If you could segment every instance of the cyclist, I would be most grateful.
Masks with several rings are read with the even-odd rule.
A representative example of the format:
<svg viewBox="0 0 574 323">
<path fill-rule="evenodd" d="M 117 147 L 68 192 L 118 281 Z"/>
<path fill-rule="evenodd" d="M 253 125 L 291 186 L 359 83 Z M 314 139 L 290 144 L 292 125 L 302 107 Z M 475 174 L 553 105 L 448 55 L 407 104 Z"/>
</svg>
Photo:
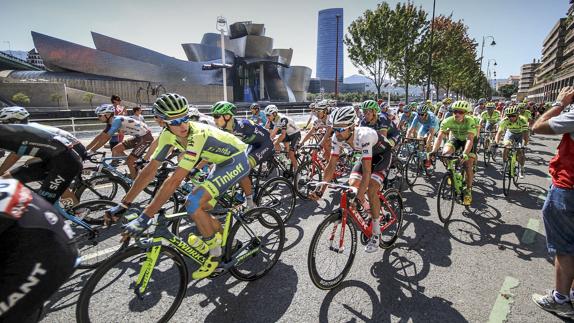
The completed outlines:
<svg viewBox="0 0 574 323">
<path fill-rule="evenodd" d="M 411 102 L 408 107 L 402 115 L 399 122 L 399 126 L 398 127 L 400 131 L 406 131 L 408 127 L 408 126 L 412 124 L 412 122 L 416 116 L 417 104 L 416 102 Z"/>
<path fill-rule="evenodd" d="M 273 153 L 273 143 L 267 130 L 260 125 L 255 124 L 252 120 L 240 119 L 235 118 L 236 108 L 234 104 L 226 101 L 219 101 L 212 106 L 212 115 L 218 128 L 233 134 L 246 144 L 249 144 L 248 157 L 250 168 L 254 169 L 256 165 L 260 164 L 271 157 Z M 245 194 L 248 209 L 255 207 L 253 200 L 252 188 L 252 184 L 249 176 L 244 176 L 239 183 Z"/>
<path fill-rule="evenodd" d="M 195 122 L 199 122 L 210 125 L 215 126 L 215 124 L 212 117 L 210 117 L 204 114 L 200 113 L 198 109 L 194 107 L 190 107 L 188 113 L 189 121 Z"/>
<path fill-rule="evenodd" d="M 368 252 L 374 252 L 378 250 L 380 237 L 380 201 L 377 194 L 381 187 L 391 162 L 391 149 L 384 139 L 373 129 L 366 127 L 355 127 L 356 114 L 352 106 L 346 106 L 334 111 L 331 118 L 334 134 L 332 147 L 331 158 L 324 172 L 323 181 L 328 182 L 332 180 L 341 149 L 347 146 L 362 153 L 361 160 L 354 165 L 348 184 L 358 188 L 357 198 L 360 210 L 365 202 L 365 194 L 368 194 L 373 225 L 373 235 L 364 249 Z M 311 193 L 310 198 L 316 200 L 325 192 L 326 187 L 318 187 L 316 191 Z"/>
<path fill-rule="evenodd" d="M 137 176 L 137 169 L 135 165 L 136 160 L 144 155 L 145 151 L 150 145 L 154 139 L 148 126 L 138 120 L 125 116 L 114 116 L 114 107 L 110 104 L 105 104 L 96 108 L 95 112 L 100 122 L 108 124 L 106 129 L 95 137 L 87 147 L 92 153 L 96 151 L 103 146 L 116 132 L 123 132 L 124 134 L 134 136 L 130 140 L 125 140 L 118 145 L 112 148 L 112 156 L 119 156 L 123 155 L 125 150 L 132 150 L 126 161 L 132 180 Z"/>
<path fill-rule="evenodd" d="M 320 104 L 320 105 L 328 108 L 327 101 L 325 100 L 321 100 L 323 101 L 314 102 L 310 103 L 309 107 L 310 113 L 307 122 L 303 128 L 304 130 L 308 129 L 309 126 L 313 121 L 316 117 L 315 115 L 315 111 L 316 107 Z"/>
<path fill-rule="evenodd" d="M 439 127 L 439 121 L 437 117 L 430 110 L 432 105 L 425 103 L 419 106 L 417 115 L 409 127 L 407 131 L 406 138 L 415 138 L 415 133 L 417 133 L 417 138 L 425 138 L 426 140 L 425 147 L 427 152 L 429 152 L 432 146 L 432 142 L 434 135 L 437 131 Z M 430 160 L 427 158 L 425 161 L 425 167 L 430 167 Z"/>
<path fill-rule="evenodd" d="M 270 129 L 272 139 L 281 131 L 280 135 L 275 139 L 274 144 L 275 149 L 278 153 L 280 150 L 280 143 L 284 143 L 285 148 L 288 152 L 288 155 L 291 162 L 291 172 L 294 173 L 298 166 L 297 160 L 295 154 L 299 142 L 301 138 L 301 133 L 299 128 L 293 120 L 293 119 L 279 113 L 278 108 L 274 105 L 268 105 L 265 109 L 265 113 L 268 118 L 268 129 Z"/>
<path fill-rule="evenodd" d="M 0 246 L 0 322 L 37 322 L 43 305 L 73 273 L 77 264 L 78 254 L 77 249 L 70 243 L 74 234 L 72 230 L 52 205 L 14 179 L 0 179 Z"/>
<path fill-rule="evenodd" d="M 530 101 L 527 103 L 523 103 L 519 104 L 519 110 L 520 116 L 524 117 L 528 122 L 529 126 L 529 130 L 531 128 L 534 121 L 533 114 L 534 105 L 533 107 L 534 102 Z"/>
<path fill-rule="evenodd" d="M 484 127 L 484 130 L 488 132 L 495 131 L 497 125 L 500 120 L 500 112 L 496 110 L 495 109 L 495 104 L 494 102 L 490 102 L 486 104 L 486 111 L 482 112 L 480 115 L 480 125 Z"/>
<path fill-rule="evenodd" d="M 474 109 L 473 115 L 478 116 L 480 116 L 485 110 L 486 99 L 484 98 L 480 98 L 477 103 L 477 105 Z"/>
<path fill-rule="evenodd" d="M 321 133 L 323 134 L 322 140 L 320 140 L 321 146 L 323 148 L 324 156 L 326 157 L 330 155 L 331 143 L 330 138 L 325 136 L 328 127 L 329 109 L 328 105 L 318 104 L 315 108 L 316 119 L 314 119 L 312 128 L 309 130 L 301 142 L 301 145 L 304 145 L 314 134 Z"/>
<path fill-rule="evenodd" d="M 161 155 L 170 150 L 169 146 L 184 145 L 183 149 L 184 153 L 175 171 L 168 177 L 151 202 L 137 217 L 126 225 L 126 234 L 133 236 L 138 236 L 149 227 L 152 218 L 175 191 L 188 175 L 194 176 L 199 170 L 200 161 L 204 160 L 215 165 L 204 182 L 187 196 L 185 205 L 187 212 L 195 222 L 203 239 L 190 234 L 189 241 L 191 245 L 198 248 L 209 255 L 204 264 L 192 274 L 193 279 L 201 279 L 210 276 L 218 266 L 222 252 L 221 248 L 222 240 L 222 227 L 220 222 L 206 212 L 214 207 L 218 196 L 236 183 L 248 173 L 250 168 L 246 151 L 248 146 L 231 134 L 202 123 L 189 122 L 187 101 L 183 97 L 183 101 L 179 95 L 170 93 L 159 98 L 154 105 L 154 113 L 165 121 L 169 131 L 162 133 L 164 141 L 160 140 L 160 144 L 154 153 L 155 157 L 161 159 Z"/>
<path fill-rule="evenodd" d="M 267 119 L 264 112 L 261 111 L 260 106 L 258 103 L 252 103 L 250 107 L 251 116 L 249 116 L 249 119 L 252 120 L 255 124 L 260 125 L 264 127 L 267 123 Z"/>
<path fill-rule="evenodd" d="M 506 109 L 506 117 L 500 122 L 495 139 L 496 147 L 498 147 L 503 133 L 504 133 L 504 139 L 503 143 L 504 147 L 503 156 L 503 160 L 507 161 L 508 155 L 508 149 L 515 143 L 519 144 L 523 143 L 523 146 L 526 147 L 529 139 L 529 131 L 527 119 L 519 115 L 519 110 L 518 106 L 513 106 Z M 522 150 L 519 150 L 517 157 L 518 161 L 521 166 L 520 168 L 519 177 L 523 179 L 524 175 L 523 169 L 525 161 L 525 157 Z"/>
<path fill-rule="evenodd" d="M 431 155 L 435 155 L 440 147 L 443 138 L 446 133 L 450 133 L 449 139 L 443 149 L 443 155 L 451 155 L 457 151 L 462 150 L 462 156 L 466 170 L 466 188 L 463 201 L 464 205 L 470 205 L 472 202 L 473 166 L 475 155 L 473 150 L 476 134 L 476 124 L 473 118 L 466 114 L 470 111 L 471 105 L 466 101 L 455 101 L 451 107 L 454 115 L 446 119 L 441 123 L 437 138 L 434 143 Z"/>
<path fill-rule="evenodd" d="M 453 99 L 449 97 L 445 98 L 442 102 L 443 104 L 443 113 L 441 116 L 441 121 L 451 116 L 452 116 L 452 111 L 451 106 L 453 102 Z"/>
<path fill-rule="evenodd" d="M 400 135 L 398 129 L 392 120 L 391 120 L 386 112 L 381 112 L 379 106 L 375 100 L 367 100 L 362 103 L 361 108 L 363 115 L 359 123 L 359 127 L 368 127 L 376 130 L 379 136 L 382 136 L 390 147 L 394 147 Z"/>
</svg>

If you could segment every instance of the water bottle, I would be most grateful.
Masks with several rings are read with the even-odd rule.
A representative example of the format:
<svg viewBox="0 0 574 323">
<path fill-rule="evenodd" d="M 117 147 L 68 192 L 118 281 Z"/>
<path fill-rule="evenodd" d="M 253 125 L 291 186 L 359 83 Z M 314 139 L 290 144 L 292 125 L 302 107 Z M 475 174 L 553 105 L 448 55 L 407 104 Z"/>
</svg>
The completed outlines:
<svg viewBox="0 0 574 323">
<path fill-rule="evenodd" d="M 209 247 L 202 239 L 202 238 L 192 233 L 188 235 L 188 244 L 192 247 L 196 249 L 201 253 L 206 255 L 209 251 Z"/>
</svg>

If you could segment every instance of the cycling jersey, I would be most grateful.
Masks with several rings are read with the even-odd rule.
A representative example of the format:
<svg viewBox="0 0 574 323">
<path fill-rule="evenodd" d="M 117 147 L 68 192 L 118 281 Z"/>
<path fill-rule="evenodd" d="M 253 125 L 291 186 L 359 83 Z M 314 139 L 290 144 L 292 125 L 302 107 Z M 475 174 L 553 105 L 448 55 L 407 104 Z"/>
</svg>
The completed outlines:
<svg viewBox="0 0 574 323">
<path fill-rule="evenodd" d="M 271 157 L 273 150 L 273 144 L 269 133 L 266 129 L 250 120 L 244 119 L 236 119 L 235 117 L 234 121 L 232 133 L 242 141 L 245 143 L 250 145 L 249 153 L 251 168 L 262 161 Z"/>
<path fill-rule="evenodd" d="M 530 110 L 525 110 L 519 115 L 523 117 L 528 121 L 532 120 L 532 114 Z"/>
<path fill-rule="evenodd" d="M 410 112 L 410 116 L 409 114 L 408 117 L 406 113 L 403 113 L 400 119 L 400 123 L 405 122 L 406 125 L 408 125 L 412 124 L 412 122 L 417 115 L 417 113 L 415 112 Z"/>
<path fill-rule="evenodd" d="M 138 136 L 142 136 L 147 133 L 151 133 L 151 131 L 145 123 L 135 119 L 131 117 L 123 116 L 115 116 L 110 124 L 109 123 L 104 132 L 107 132 L 108 135 L 112 136 L 119 131 L 123 131 L 125 135 Z"/>
<path fill-rule="evenodd" d="M 480 114 L 480 119 L 483 121 L 481 122 L 498 123 L 500 120 L 500 112 L 496 110 L 492 110 L 492 112 L 493 113 L 489 114 L 489 111 L 485 111 Z"/>
<path fill-rule="evenodd" d="M 440 126 L 440 130 L 444 132 L 450 131 L 450 136 L 458 140 L 463 141 L 467 140 L 469 132 L 477 136 L 477 127 L 475 121 L 471 116 L 465 115 L 462 122 L 457 122 L 454 115 L 443 120 Z"/>
<path fill-rule="evenodd" d="M 374 123 L 370 123 L 363 117 L 359 123 L 360 127 L 366 127 L 371 128 L 377 131 L 382 130 L 387 130 L 387 136 L 386 134 L 387 139 L 391 139 L 396 140 L 400 136 L 400 132 L 397 126 L 390 118 L 387 113 L 381 113 L 375 121 Z"/>
<path fill-rule="evenodd" d="M 0 125 L 0 148 L 8 150 L 13 152 L 20 156 L 32 156 L 46 159 L 56 155 L 72 147 L 73 143 L 71 140 L 54 132 L 48 131 L 44 128 L 32 125 L 20 124 L 11 124 L 9 125 Z"/>
<path fill-rule="evenodd" d="M 258 111 L 260 112 L 256 115 L 253 115 L 249 116 L 249 119 L 253 121 L 255 123 L 264 126 L 267 122 L 267 118 L 264 112 L 262 111 Z"/>
<path fill-rule="evenodd" d="M 509 118 L 507 117 L 506 117 L 500 122 L 499 127 L 499 131 L 507 131 L 514 134 L 519 134 L 529 130 L 528 125 L 528 120 L 521 116 L 519 116 L 515 122 L 511 122 Z"/>
<path fill-rule="evenodd" d="M 286 135 L 292 135 L 300 131 L 299 127 L 296 124 L 293 119 L 290 118 L 281 114 L 277 114 L 277 116 L 274 120 L 268 119 L 271 123 L 271 129 L 275 130 L 276 129 L 281 129 L 281 130 L 286 132 Z"/>
<path fill-rule="evenodd" d="M 429 111 L 428 113 L 427 111 L 427 116 L 425 121 L 423 121 L 421 116 L 419 114 L 415 117 L 410 125 L 409 129 L 413 128 L 415 129 L 419 127 L 420 125 L 420 127 L 418 132 L 419 136 L 423 136 L 427 134 L 430 130 L 431 129 L 435 129 L 435 132 L 439 127 L 439 121 L 435 114 Z"/>
<path fill-rule="evenodd" d="M 327 128 L 328 127 L 327 123 L 328 119 L 328 117 L 324 117 L 326 118 L 323 120 L 319 118 L 315 117 L 313 121 L 313 128 L 319 129 L 323 128 Z"/>
<path fill-rule="evenodd" d="M 388 147 L 385 140 L 372 128 L 364 127 L 358 127 L 354 129 L 354 136 L 352 145 L 350 145 L 346 142 L 342 142 L 338 141 L 334 133 L 332 137 L 332 147 L 331 156 L 339 156 L 341 148 L 348 147 L 355 151 L 360 151 L 362 154 L 362 159 L 372 159 L 373 156 L 382 154 Z"/>
<path fill-rule="evenodd" d="M 483 106 L 481 109 L 480 105 L 478 105 L 474 108 L 473 113 L 475 115 L 481 115 L 484 111 L 485 113 L 486 107 Z"/>
</svg>

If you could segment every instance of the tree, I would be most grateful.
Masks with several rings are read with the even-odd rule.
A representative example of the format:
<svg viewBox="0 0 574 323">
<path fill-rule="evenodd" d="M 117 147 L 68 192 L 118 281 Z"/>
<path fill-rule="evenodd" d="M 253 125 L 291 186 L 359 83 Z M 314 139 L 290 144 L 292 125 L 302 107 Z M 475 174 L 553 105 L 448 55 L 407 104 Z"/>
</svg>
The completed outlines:
<svg viewBox="0 0 574 323">
<path fill-rule="evenodd" d="M 84 94 L 83 99 L 84 102 L 89 103 L 90 107 L 93 107 L 92 102 L 95 95 L 96 94 L 88 92 Z"/>
<path fill-rule="evenodd" d="M 347 47 L 348 54 L 351 61 L 359 70 L 361 74 L 366 76 L 373 81 L 377 91 L 377 97 L 381 97 L 381 88 L 389 68 L 390 46 L 393 36 L 389 27 L 392 11 L 387 3 L 384 2 L 378 5 L 374 11 L 370 10 L 365 11 L 362 16 L 353 21 L 348 28 L 348 33 L 345 37 L 344 42 Z"/>
<path fill-rule="evenodd" d="M 15 94 L 11 97 L 12 101 L 21 105 L 28 105 L 30 102 L 30 97 L 24 93 L 23 92 L 19 92 Z"/>
<path fill-rule="evenodd" d="M 51 98 L 50 96 L 52 102 L 57 102 L 57 105 L 60 106 L 60 101 L 62 100 L 63 96 L 61 94 L 55 93 L 51 95 Z"/>
<path fill-rule="evenodd" d="M 507 84 L 502 86 L 501 86 L 498 91 L 500 94 L 502 96 L 508 99 L 510 99 L 513 94 L 517 93 L 518 89 L 518 88 L 516 85 L 512 84 Z"/>
</svg>

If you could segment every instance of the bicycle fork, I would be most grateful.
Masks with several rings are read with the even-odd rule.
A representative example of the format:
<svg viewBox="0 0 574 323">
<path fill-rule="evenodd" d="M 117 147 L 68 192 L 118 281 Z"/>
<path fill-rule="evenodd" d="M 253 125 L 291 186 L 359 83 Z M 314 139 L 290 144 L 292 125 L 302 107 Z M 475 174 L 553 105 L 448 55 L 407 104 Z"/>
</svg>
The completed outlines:
<svg viewBox="0 0 574 323">
<path fill-rule="evenodd" d="M 153 245 L 146 253 L 146 259 L 142 265 L 134 286 L 134 292 L 139 299 L 143 300 L 144 295 L 148 285 L 152 273 L 155 266 L 161 250 L 161 239 L 154 240 L 153 243 L 158 245 Z"/>
</svg>

